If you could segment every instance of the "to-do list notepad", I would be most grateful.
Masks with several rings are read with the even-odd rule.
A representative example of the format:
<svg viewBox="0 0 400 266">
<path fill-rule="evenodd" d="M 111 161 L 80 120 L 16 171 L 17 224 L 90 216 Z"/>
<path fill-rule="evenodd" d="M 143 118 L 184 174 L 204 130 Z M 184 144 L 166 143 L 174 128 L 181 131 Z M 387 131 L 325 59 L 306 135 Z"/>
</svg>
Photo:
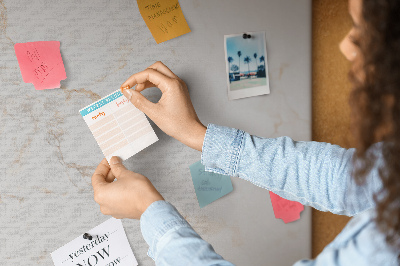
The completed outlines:
<svg viewBox="0 0 400 266">
<path fill-rule="evenodd" d="M 84 108 L 79 111 L 92 133 L 108 162 L 112 156 L 118 156 L 123 160 L 127 159 L 157 141 L 158 139 L 155 133 L 145 115 L 138 109 L 118 90 L 113 93 Z"/>
</svg>

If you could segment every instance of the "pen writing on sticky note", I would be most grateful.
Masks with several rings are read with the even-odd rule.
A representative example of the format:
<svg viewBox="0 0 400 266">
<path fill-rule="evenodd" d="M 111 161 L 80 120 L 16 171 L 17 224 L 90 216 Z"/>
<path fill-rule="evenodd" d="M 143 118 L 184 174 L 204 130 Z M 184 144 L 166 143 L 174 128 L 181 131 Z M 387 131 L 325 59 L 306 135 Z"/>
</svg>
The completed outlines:
<svg viewBox="0 0 400 266">
<path fill-rule="evenodd" d="M 156 1 L 142 0 L 137 0 L 139 10 L 146 24 L 153 36 L 157 43 L 160 43 L 190 32 L 191 31 L 187 23 L 180 6 L 179 2 L 176 0 L 160 0 Z"/>
<path fill-rule="evenodd" d="M 304 210 L 304 206 L 301 203 L 294 201 L 287 200 L 274 193 L 270 191 L 269 193 L 270 195 L 271 201 L 275 216 L 278 219 L 282 219 L 285 223 L 289 223 L 297 220 L 300 219 L 300 213 Z"/>
<path fill-rule="evenodd" d="M 60 51 L 60 42 L 56 41 L 37 41 L 39 42 L 16 43 L 14 47 L 16 55 L 20 68 L 23 79 L 25 83 L 33 83 L 36 90 L 60 88 L 60 81 L 67 78 L 63 62 Z"/>
</svg>

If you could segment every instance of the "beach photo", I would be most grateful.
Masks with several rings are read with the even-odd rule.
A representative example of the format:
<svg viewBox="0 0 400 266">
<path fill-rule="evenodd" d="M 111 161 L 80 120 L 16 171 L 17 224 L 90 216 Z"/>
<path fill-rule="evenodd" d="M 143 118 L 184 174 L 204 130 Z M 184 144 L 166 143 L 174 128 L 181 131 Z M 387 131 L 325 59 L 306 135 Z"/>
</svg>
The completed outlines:
<svg viewBox="0 0 400 266">
<path fill-rule="evenodd" d="M 225 54 L 228 91 L 228 97 L 230 100 L 266 94 L 270 92 L 269 88 L 268 71 L 267 56 L 265 36 L 265 32 L 250 32 L 246 33 L 231 35 L 225 35 Z"/>
</svg>

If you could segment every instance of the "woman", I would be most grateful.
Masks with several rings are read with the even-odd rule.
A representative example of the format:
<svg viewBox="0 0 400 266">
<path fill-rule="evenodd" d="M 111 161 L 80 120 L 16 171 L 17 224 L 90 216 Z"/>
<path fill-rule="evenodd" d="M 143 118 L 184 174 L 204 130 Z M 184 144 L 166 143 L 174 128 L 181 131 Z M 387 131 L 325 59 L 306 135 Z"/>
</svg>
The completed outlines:
<svg viewBox="0 0 400 266">
<path fill-rule="evenodd" d="M 400 151 L 400 19 L 400 1 L 392 0 L 349 0 L 349 11 L 354 23 L 353 27 L 340 45 L 341 51 L 352 64 L 351 78 L 354 87 L 352 98 L 354 133 L 358 142 L 357 149 L 345 149 L 325 143 L 307 142 L 296 142 L 287 137 L 272 139 L 264 139 L 252 136 L 242 131 L 209 124 L 207 128 L 200 122 L 191 103 L 185 83 L 159 61 L 147 69 L 130 77 L 122 86 L 124 95 L 150 118 L 166 133 L 192 148 L 202 151 L 202 161 L 207 170 L 242 178 L 274 192 L 287 199 L 297 201 L 320 210 L 352 216 L 356 215 L 333 242 L 314 260 L 301 260 L 294 265 L 397 265 L 399 261 L 400 239 Z M 106 160 L 101 161 L 92 178 L 95 200 L 99 203 L 102 213 L 119 218 L 140 219 L 143 236 L 150 247 L 148 255 L 161 265 L 173 264 L 180 265 L 232 265 L 220 256 L 197 234 L 172 205 L 166 202 L 146 177 L 126 169 L 118 158 L 112 157 L 109 166 Z M 159 103 L 150 103 L 140 92 L 155 85 L 163 92 Z M 136 90 L 129 89 L 136 85 Z"/>
</svg>

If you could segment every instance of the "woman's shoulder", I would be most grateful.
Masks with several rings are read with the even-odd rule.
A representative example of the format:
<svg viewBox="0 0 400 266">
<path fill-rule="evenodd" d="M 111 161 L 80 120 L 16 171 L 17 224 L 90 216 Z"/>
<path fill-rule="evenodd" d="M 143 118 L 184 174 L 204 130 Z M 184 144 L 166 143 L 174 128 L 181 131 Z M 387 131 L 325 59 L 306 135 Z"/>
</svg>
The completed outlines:
<svg viewBox="0 0 400 266">
<path fill-rule="evenodd" d="M 350 260 L 362 262 L 365 261 L 366 265 L 397 265 L 397 259 L 399 252 L 386 243 L 385 235 L 380 231 L 378 226 L 375 221 L 376 213 L 376 209 L 372 208 L 357 215 L 351 219 L 342 231 L 326 248 L 326 252 L 332 252 L 337 254 L 343 260 L 352 259 Z M 346 254 L 351 251 L 352 255 L 350 259 Z"/>
</svg>

